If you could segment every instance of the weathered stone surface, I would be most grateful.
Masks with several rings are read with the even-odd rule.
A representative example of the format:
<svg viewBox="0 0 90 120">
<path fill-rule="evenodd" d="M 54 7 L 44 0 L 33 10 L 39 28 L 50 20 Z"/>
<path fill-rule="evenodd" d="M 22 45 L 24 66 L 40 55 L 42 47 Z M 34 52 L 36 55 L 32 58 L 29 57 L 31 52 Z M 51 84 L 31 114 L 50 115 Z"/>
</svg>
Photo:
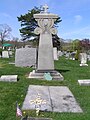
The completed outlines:
<svg viewBox="0 0 90 120">
<path fill-rule="evenodd" d="M 24 102 L 22 108 L 23 110 L 34 109 L 35 109 L 35 104 L 30 104 L 31 99 L 32 100 L 35 100 L 38 93 L 39 94 L 40 94 L 42 99 L 45 100 L 46 100 L 46 104 L 42 104 L 40 108 L 40 110 L 46 111 L 59 112 L 82 112 L 82 110 L 79 106 L 70 90 L 67 87 L 63 86 L 44 86 L 34 85 L 30 85 L 28 89 L 28 91 Z"/>
<path fill-rule="evenodd" d="M 29 109 L 35 109 L 35 104 L 31 104 L 30 100 L 31 102 L 31 100 L 35 100 L 38 94 L 41 94 L 42 95 L 42 99 L 46 100 L 47 104 L 45 104 L 41 105 L 41 108 L 40 109 L 44 111 L 45 109 L 45 111 L 49 110 L 47 111 L 52 111 L 50 99 L 49 97 L 48 86 L 41 86 L 35 85 L 37 86 L 30 85 L 28 89 L 28 91 L 24 102 L 23 105 L 22 109 L 26 110 Z M 42 91 L 42 89 L 43 89 L 43 90 Z"/>
<path fill-rule="evenodd" d="M 9 54 L 8 51 L 2 51 L 2 58 L 9 58 Z"/>
<path fill-rule="evenodd" d="M 19 48 L 21 49 L 16 49 L 15 58 L 15 66 L 24 67 L 29 67 L 27 66 L 32 67 L 30 66 L 35 66 L 36 62 L 36 48 Z"/>
<path fill-rule="evenodd" d="M 52 36 L 48 34 L 41 34 L 40 37 L 39 47 L 38 52 L 38 64 L 37 69 L 40 70 L 54 70 L 54 62 L 53 51 L 52 40 Z"/>
<path fill-rule="evenodd" d="M 0 79 L 0 81 L 13 82 L 17 82 L 17 76 L 19 75 L 2 75 Z"/>
<path fill-rule="evenodd" d="M 51 86 L 49 87 L 50 93 L 50 94 L 52 102 L 52 111 L 55 112 L 82 112 L 81 108 L 79 107 L 73 95 L 70 90 L 66 87 L 64 86 L 65 87 L 61 86 L 62 87 L 58 86 Z"/>
<path fill-rule="evenodd" d="M 79 85 L 86 86 L 90 86 L 90 79 L 86 79 L 88 80 L 78 80 Z"/>
<path fill-rule="evenodd" d="M 52 118 L 33 118 L 31 117 L 26 120 L 52 120 Z"/>
</svg>

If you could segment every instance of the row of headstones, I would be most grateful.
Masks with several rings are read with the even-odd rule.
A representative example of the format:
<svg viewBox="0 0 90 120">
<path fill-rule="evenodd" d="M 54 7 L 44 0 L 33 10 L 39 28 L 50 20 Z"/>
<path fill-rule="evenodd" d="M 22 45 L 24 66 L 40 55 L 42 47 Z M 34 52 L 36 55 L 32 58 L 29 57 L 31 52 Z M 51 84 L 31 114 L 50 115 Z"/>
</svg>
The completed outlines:
<svg viewBox="0 0 90 120">
<path fill-rule="evenodd" d="M 30 55 L 30 57 L 36 57 L 35 53 L 36 55 L 36 48 L 28 48 L 30 49 L 26 48 L 22 48 L 18 49 L 15 51 L 19 53 L 16 53 L 20 55 L 19 52 L 23 54 L 23 56 L 25 54 L 26 55 L 27 53 L 27 57 Z M 4 58 L 8 58 L 12 55 L 12 51 L 2 51 L 2 55 L 0 55 L 0 57 Z M 57 48 L 53 48 L 54 60 L 58 60 L 58 57 Z M 29 53 L 30 51 L 30 54 Z M 24 57 L 25 57 L 26 56 L 24 56 Z"/>
<path fill-rule="evenodd" d="M 73 60 L 75 60 L 75 57 L 76 51 L 71 53 L 70 52 L 62 51 L 64 52 L 60 51 L 57 51 L 57 56 L 59 57 L 65 55 L 66 58 Z M 90 55 L 85 53 L 81 54 L 83 53 L 80 53 L 80 61 L 83 56 L 89 61 L 90 61 Z"/>
<path fill-rule="evenodd" d="M 88 66 L 87 61 L 88 60 L 89 62 L 90 58 L 90 55 L 88 55 L 85 53 L 80 53 L 79 56 L 80 62 L 81 60 L 80 66 Z M 64 53 L 60 51 L 57 52 L 59 52 L 61 56 L 65 54 L 66 58 L 68 58 L 74 60 L 75 60 L 75 56 L 76 52 L 68 53 Z M 58 55 L 59 55 L 59 54 L 58 53 Z"/>
<path fill-rule="evenodd" d="M 2 54 L 0 56 L 2 58 L 10 58 L 8 57 L 12 56 L 13 52 L 12 54 L 12 51 L 2 51 Z"/>
<path fill-rule="evenodd" d="M 36 56 L 37 58 L 37 49 L 35 48 L 19 48 L 21 49 L 16 49 L 15 58 L 15 66 L 23 67 L 27 67 L 30 66 L 28 67 L 34 66 L 35 67 L 37 59 Z M 90 59 L 90 55 L 86 56 L 88 55 L 85 53 L 80 53 L 80 59 L 81 63 L 80 66 L 88 66 L 87 63 L 87 59 Z M 65 52 L 57 51 L 57 50 L 56 46 L 55 48 L 54 46 L 53 51 L 54 60 L 58 60 L 59 57 L 65 54 L 63 53 Z M 74 56 L 73 59 L 74 60 L 75 60 Z M 73 53 L 74 55 L 76 54 L 74 53 Z M 69 53 L 68 54 L 69 56 Z"/>
<path fill-rule="evenodd" d="M 31 66 L 35 66 L 36 62 L 36 48 L 21 48 L 16 50 L 15 59 L 15 65 L 18 66 L 24 67 Z M 81 63 L 80 66 L 88 66 L 87 63 L 87 59 L 90 59 L 90 55 L 88 55 L 85 53 L 80 53 L 80 59 Z M 64 54 L 60 51 L 57 51 L 57 48 L 56 47 L 54 48 L 53 49 L 54 60 L 58 60 L 59 56 L 62 56 Z M 2 51 L 2 56 L 0 57 L 4 58 L 8 58 L 12 55 L 12 51 Z"/>
<path fill-rule="evenodd" d="M 18 66 L 22 66 L 20 67 L 27 66 L 31 66 L 36 64 L 36 48 L 21 48 L 16 50 L 15 59 L 15 65 Z M 17 75 L 9 75 L 7 76 L 1 76 L 0 81 L 5 81 L 16 82 L 17 80 Z M 81 62 L 80 66 L 85 66 L 83 65 L 87 66 L 86 61 L 87 61 L 87 57 L 86 53 L 82 53 L 80 54 L 81 56 Z M 81 85 L 90 85 L 90 80 L 78 80 L 78 83 Z M 9 54 L 11 55 L 13 54 L 12 53 L 10 54 L 11 53 L 8 53 L 12 51 L 3 51 L 2 54 L 2 55 L 4 58 L 8 58 Z M 53 48 L 54 58 L 56 60 L 58 60 L 58 56 L 57 48 Z M 59 55 L 62 56 L 63 55 L 61 51 L 59 51 L 60 54 Z"/>
<path fill-rule="evenodd" d="M 75 60 L 75 56 L 76 52 L 72 52 L 72 53 L 69 52 L 65 54 L 65 57 L 69 59 Z M 80 55 L 80 59 L 82 55 L 83 57 L 83 54 L 84 54 L 84 55 L 89 62 L 90 60 L 90 55 L 85 53 L 84 53 L 82 54 L 81 52 Z"/>
</svg>

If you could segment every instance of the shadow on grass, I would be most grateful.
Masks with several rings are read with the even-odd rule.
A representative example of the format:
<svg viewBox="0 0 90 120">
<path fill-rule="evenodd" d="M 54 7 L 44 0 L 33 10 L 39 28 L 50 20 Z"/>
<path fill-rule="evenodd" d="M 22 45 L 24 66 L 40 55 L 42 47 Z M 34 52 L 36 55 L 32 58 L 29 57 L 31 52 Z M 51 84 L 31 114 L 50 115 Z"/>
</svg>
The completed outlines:
<svg viewBox="0 0 90 120">
<path fill-rule="evenodd" d="M 54 69 L 60 73 L 62 73 L 70 71 L 71 70 L 66 70 Z"/>
</svg>

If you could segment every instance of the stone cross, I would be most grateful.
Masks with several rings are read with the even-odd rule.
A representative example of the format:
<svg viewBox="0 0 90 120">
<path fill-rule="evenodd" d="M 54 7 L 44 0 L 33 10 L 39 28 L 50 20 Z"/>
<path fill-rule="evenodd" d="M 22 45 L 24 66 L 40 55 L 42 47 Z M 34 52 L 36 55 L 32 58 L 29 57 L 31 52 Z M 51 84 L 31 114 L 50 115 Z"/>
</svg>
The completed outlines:
<svg viewBox="0 0 90 120">
<path fill-rule="evenodd" d="M 30 101 L 32 105 L 34 102 L 34 104 L 39 105 L 46 103 L 46 100 L 44 100 L 41 98 L 41 94 L 38 93 L 37 97 L 36 98 L 36 99 Z"/>
<path fill-rule="evenodd" d="M 41 105 L 42 104 L 46 104 L 46 100 L 41 99 L 41 94 L 38 93 L 37 97 L 36 98 L 36 99 L 30 101 L 30 104 L 35 104 L 36 114 L 38 117 L 40 109 Z"/>
<path fill-rule="evenodd" d="M 46 3 L 43 7 L 44 13 L 47 13 L 47 9 L 49 8 Z"/>
</svg>

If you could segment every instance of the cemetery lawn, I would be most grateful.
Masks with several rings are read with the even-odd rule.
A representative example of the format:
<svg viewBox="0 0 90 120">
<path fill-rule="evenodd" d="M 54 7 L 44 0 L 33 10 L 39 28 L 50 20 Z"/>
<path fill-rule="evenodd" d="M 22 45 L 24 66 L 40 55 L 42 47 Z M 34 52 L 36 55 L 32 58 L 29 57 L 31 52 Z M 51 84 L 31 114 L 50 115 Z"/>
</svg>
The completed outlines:
<svg viewBox="0 0 90 120">
<path fill-rule="evenodd" d="M 13 65 L 7 64 L 14 59 L 11 58 L 7 59 L 0 58 L 0 76 L 3 75 L 18 75 L 18 82 L 13 83 L 7 82 L 0 82 L 0 120 L 20 120 L 20 118 L 16 118 L 16 102 L 17 100 L 19 104 L 20 102 L 20 108 L 22 105 L 29 85 L 40 85 L 59 86 L 66 86 L 70 89 L 83 111 L 83 113 L 60 113 L 44 112 L 40 112 L 39 118 L 40 117 L 48 117 L 53 119 L 54 120 L 90 120 L 90 86 L 79 86 L 78 82 L 78 79 L 90 79 L 90 62 L 88 62 L 88 67 L 79 67 L 80 61 L 67 60 L 63 57 L 59 59 L 59 61 L 55 61 L 55 69 L 61 73 L 64 77 L 64 81 L 49 81 L 32 79 L 28 79 L 27 77 L 30 72 L 31 70 L 32 72 L 32 68 L 26 67 L 25 68 L 15 67 L 15 65 Z M 24 111 L 27 113 L 23 114 L 23 115 L 27 114 L 32 117 L 35 117 L 35 111 Z"/>
</svg>

